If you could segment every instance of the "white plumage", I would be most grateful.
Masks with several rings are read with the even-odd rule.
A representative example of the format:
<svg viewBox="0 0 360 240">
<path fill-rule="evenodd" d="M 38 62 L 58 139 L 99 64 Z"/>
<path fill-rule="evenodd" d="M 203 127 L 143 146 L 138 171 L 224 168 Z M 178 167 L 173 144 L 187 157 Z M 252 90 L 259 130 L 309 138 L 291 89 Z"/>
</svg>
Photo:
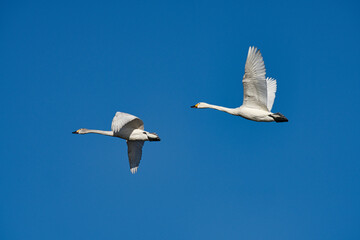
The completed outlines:
<svg viewBox="0 0 360 240">
<path fill-rule="evenodd" d="M 128 156 L 129 160 L 130 168 L 131 173 L 136 173 L 142 156 L 142 150 L 144 143 L 144 141 L 127 141 L 128 151 Z"/>
<path fill-rule="evenodd" d="M 144 124 L 142 120 L 135 116 L 130 114 L 121 112 L 117 112 L 114 117 L 112 122 L 111 129 L 114 132 L 119 132 L 122 128 L 127 127 L 134 129 L 139 129 L 144 130 Z"/>
<path fill-rule="evenodd" d="M 271 111 L 275 98 L 275 94 L 277 90 L 277 83 L 275 79 L 271 78 L 266 78 L 267 88 L 267 108 L 270 112 Z"/>
<path fill-rule="evenodd" d="M 265 76 L 266 72 L 264 63 L 260 51 L 253 47 L 249 47 L 248 55 L 245 66 L 245 73 L 243 78 L 244 96 L 243 102 L 243 106 L 246 106 L 250 108 L 258 108 L 267 111 L 267 85 L 265 80 Z"/>
<path fill-rule="evenodd" d="M 111 127 L 111 131 L 95 130 L 88 129 L 82 128 L 72 133 L 76 134 L 80 134 L 95 133 L 104 135 L 109 136 L 118 137 L 127 140 L 128 152 L 128 156 L 129 160 L 130 170 L 132 174 L 136 173 L 142 156 L 142 149 L 145 141 L 161 141 L 157 134 L 144 131 L 144 124 L 142 120 L 135 116 L 127 113 L 117 112 L 114 117 L 112 123 Z"/>
<path fill-rule="evenodd" d="M 288 122 L 287 118 L 280 113 L 272 113 L 271 111 L 274 101 L 277 88 L 277 83 L 275 79 L 271 78 L 265 78 L 266 71 L 262 55 L 258 49 L 250 46 L 245 66 L 245 73 L 242 81 L 244 90 L 242 107 L 234 108 L 228 108 L 209 104 L 201 102 L 191 107 L 194 108 L 210 108 L 226 112 L 230 114 L 240 116 L 250 120 L 264 122 L 270 122 L 274 121 L 279 122 Z"/>
</svg>

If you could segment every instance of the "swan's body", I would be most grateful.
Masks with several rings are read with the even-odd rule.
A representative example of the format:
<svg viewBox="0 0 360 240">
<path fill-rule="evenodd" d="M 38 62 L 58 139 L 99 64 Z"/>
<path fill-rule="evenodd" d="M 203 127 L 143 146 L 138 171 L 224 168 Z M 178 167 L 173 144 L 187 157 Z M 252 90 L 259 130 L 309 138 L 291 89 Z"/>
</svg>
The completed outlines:
<svg viewBox="0 0 360 240">
<path fill-rule="evenodd" d="M 95 130 L 87 129 L 83 128 L 73 132 L 75 134 L 81 134 L 94 133 L 109 136 L 121 138 L 127 140 L 128 150 L 128 155 L 131 173 L 136 173 L 141 159 L 142 153 L 142 148 L 144 144 L 144 141 L 161 141 L 157 134 L 144 131 L 144 125 L 142 120 L 137 117 L 127 113 L 117 112 L 114 117 L 112 123 L 111 127 L 111 131 Z"/>
<path fill-rule="evenodd" d="M 191 107 L 194 108 L 210 108 L 226 112 L 233 115 L 240 116 L 247 119 L 260 122 L 270 122 L 274 121 L 279 122 L 286 122 L 289 120 L 280 113 L 272 113 L 271 111 L 274 101 L 277 88 L 276 80 L 272 78 L 265 78 L 266 70 L 260 51 L 254 47 L 250 47 L 249 49 L 245 67 L 245 73 L 243 78 L 244 96 L 243 105 L 237 108 L 228 108 L 201 102 Z"/>
</svg>

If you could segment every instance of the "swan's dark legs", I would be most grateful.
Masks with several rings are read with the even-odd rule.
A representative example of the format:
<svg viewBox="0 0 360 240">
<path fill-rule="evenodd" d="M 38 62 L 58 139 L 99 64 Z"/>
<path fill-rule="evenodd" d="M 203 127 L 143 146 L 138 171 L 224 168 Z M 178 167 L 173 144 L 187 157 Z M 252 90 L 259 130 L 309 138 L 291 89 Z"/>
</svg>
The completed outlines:
<svg viewBox="0 0 360 240">
<path fill-rule="evenodd" d="M 279 113 L 276 113 L 268 115 L 273 118 L 275 121 L 276 122 L 288 122 L 288 120 L 283 114 Z"/>
</svg>

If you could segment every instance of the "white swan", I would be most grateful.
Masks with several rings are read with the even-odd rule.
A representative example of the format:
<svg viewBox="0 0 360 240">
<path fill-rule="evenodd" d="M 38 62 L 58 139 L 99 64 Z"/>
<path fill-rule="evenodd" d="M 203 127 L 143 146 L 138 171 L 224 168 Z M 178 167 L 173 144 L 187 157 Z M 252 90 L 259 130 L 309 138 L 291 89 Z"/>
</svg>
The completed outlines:
<svg viewBox="0 0 360 240">
<path fill-rule="evenodd" d="M 245 73 L 243 78 L 244 96 L 243 105 L 237 108 L 228 108 L 209 104 L 201 102 L 191 107 L 194 108 L 210 108 L 226 112 L 233 115 L 240 116 L 247 119 L 260 122 L 270 122 L 274 121 L 279 122 L 288 122 L 288 119 L 280 113 L 272 113 L 271 111 L 274 101 L 277 88 L 276 80 L 272 78 L 265 78 L 266 71 L 262 55 L 258 49 L 250 46 L 245 66 Z"/>
<path fill-rule="evenodd" d="M 95 133 L 104 135 L 108 136 L 117 137 L 127 140 L 128 150 L 128 155 L 130 167 L 130 170 L 132 174 L 136 173 L 141 159 L 142 153 L 142 148 L 144 144 L 144 141 L 161 141 L 158 135 L 154 133 L 150 133 L 144 130 L 144 124 L 142 120 L 137 117 L 127 113 L 117 112 L 114 117 L 112 123 L 111 127 L 111 131 L 93 130 L 82 128 L 71 133 L 76 134 L 80 134 Z"/>
</svg>

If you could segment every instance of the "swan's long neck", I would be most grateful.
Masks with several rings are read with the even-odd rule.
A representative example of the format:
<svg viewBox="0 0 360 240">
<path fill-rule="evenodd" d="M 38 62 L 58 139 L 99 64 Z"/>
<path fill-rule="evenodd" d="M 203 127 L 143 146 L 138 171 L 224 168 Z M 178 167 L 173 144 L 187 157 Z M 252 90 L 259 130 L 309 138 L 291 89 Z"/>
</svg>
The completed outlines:
<svg viewBox="0 0 360 240">
<path fill-rule="evenodd" d="M 210 108 L 225 112 L 233 115 L 237 115 L 235 109 L 231 108 L 228 108 L 220 106 L 204 103 L 203 104 L 204 106 L 200 108 Z"/>
<path fill-rule="evenodd" d="M 113 133 L 113 131 L 109 131 L 97 130 L 87 129 L 82 130 L 85 132 L 82 134 L 92 133 L 104 135 L 109 136 L 114 136 Z"/>
</svg>

